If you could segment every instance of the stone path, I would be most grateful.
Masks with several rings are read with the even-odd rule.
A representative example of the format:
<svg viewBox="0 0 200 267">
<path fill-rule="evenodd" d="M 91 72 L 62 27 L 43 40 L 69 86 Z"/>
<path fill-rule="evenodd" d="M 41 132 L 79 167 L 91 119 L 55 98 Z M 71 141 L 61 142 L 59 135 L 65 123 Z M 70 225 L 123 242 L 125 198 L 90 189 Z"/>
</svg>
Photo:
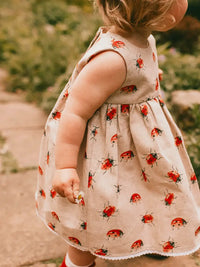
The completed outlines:
<svg viewBox="0 0 200 267">
<path fill-rule="evenodd" d="M 0 90 L 0 112 L 1 116 L 0 125 L 0 187 L 1 191 L 0 196 L 1 209 L 0 224 L 0 267 L 18 267 L 22 266 L 47 267 L 57 267 L 66 252 L 66 243 L 47 229 L 36 215 L 35 210 L 35 206 L 34 195 L 36 184 L 37 165 L 39 148 L 40 141 L 46 119 L 46 115 L 38 108 L 32 104 L 25 102 L 22 96 L 13 95 Z M 117 267 L 121 266 L 128 267 L 170 267 L 174 266 L 179 267 L 191 267 L 200 266 L 200 251 L 192 255 L 181 257 L 172 257 L 165 260 L 156 260 L 142 256 L 131 260 L 121 261 L 105 261 L 97 259 L 97 267 Z"/>
</svg>

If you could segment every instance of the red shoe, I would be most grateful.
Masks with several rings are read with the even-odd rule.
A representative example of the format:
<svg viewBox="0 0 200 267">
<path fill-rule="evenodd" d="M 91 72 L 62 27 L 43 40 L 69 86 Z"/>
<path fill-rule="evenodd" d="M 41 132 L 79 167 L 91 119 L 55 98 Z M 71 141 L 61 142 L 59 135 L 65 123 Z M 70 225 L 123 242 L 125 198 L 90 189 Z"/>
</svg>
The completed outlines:
<svg viewBox="0 0 200 267">
<path fill-rule="evenodd" d="M 65 256 L 62 263 L 60 266 L 61 267 L 68 267 L 65 263 Z M 95 260 L 92 265 L 88 266 L 91 267 L 97 266 L 96 265 Z"/>
<path fill-rule="evenodd" d="M 63 261 L 60 266 L 61 267 L 67 267 L 65 263 L 65 256 L 63 260 Z"/>
</svg>

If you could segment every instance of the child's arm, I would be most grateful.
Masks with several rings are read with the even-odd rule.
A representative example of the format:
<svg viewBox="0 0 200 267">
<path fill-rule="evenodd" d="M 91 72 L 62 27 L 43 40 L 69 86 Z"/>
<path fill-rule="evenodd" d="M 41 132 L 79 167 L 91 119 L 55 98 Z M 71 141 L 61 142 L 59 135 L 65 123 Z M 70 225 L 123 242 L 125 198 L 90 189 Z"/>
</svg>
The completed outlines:
<svg viewBox="0 0 200 267">
<path fill-rule="evenodd" d="M 125 63 L 121 56 L 115 52 L 107 51 L 96 56 L 84 67 L 74 82 L 72 90 L 69 96 L 62 114 L 58 131 L 55 150 L 55 161 L 57 170 L 53 182 L 53 187 L 60 195 L 65 196 L 72 202 L 74 203 L 74 192 L 79 190 L 79 179 L 76 172 L 79 149 L 83 138 L 87 122 L 98 108 L 102 105 L 109 96 L 123 84 L 126 76 L 126 68 Z"/>
</svg>

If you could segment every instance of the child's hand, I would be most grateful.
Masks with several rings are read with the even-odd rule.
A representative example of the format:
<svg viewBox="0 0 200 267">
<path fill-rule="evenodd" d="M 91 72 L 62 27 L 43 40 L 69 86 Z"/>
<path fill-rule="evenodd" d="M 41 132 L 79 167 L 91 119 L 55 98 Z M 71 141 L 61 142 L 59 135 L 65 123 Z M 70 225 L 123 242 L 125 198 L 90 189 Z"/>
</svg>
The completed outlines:
<svg viewBox="0 0 200 267">
<path fill-rule="evenodd" d="M 80 180 L 77 173 L 76 169 L 72 168 L 65 168 L 67 169 L 62 169 L 56 170 L 52 183 L 52 185 L 54 189 L 57 193 L 63 197 L 67 197 L 70 202 L 75 203 L 76 203 L 75 200 L 78 196 L 79 192 L 79 188 Z"/>
</svg>

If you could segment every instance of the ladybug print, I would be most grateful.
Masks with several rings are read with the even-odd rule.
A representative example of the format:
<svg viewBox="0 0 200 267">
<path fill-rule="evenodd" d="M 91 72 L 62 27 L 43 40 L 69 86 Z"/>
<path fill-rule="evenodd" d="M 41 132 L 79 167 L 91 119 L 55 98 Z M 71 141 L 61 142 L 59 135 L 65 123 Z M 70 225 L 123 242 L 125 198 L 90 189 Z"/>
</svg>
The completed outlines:
<svg viewBox="0 0 200 267">
<path fill-rule="evenodd" d="M 116 207 L 114 206 L 109 206 L 111 205 L 107 206 L 106 209 L 105 207 L 102 213 L 103 217 L 109 218 L 110 217 L 116 212 Z"/>
<path fill-rule="evenodd" d="M 121 189 L 119 188 L 123 185 L 113 185 L 115 186 L 117 190 L 116 189 L 116 193 L 120 193 Z"/>
<path fill-rule="evenodd" d="M 63 96 L 64 98 L 68 98 L 69 94 L 69 93 L 68 89 L 67 89 L 64 94 Z"/>
<path fill-rule="evenodd" d="M 160 94 L 159 96 L 159 102 L 162 108 L 164 105 L 165 105 L 163 100 Z"/>
<path fill-rule="evenodd" d="M 132 203 L 136 203 L 140 201 L 141 200 L 141 196 L 137 193 L 135 193 L 131 195 L 130 202 Z"/>
<path fill-rule="evenodd" d="M 84 197 L 80 197 L 82 198 L 79 200 L 79 205 L 81 206 L 85 206 L 85 204 Z"/>
<path fill-rule="evenodd" d="M 112 45 L 114 49 L 123 48 L 125 45 L 125 43 L 121 41 L 115 41 L 115 39 L 112 39 Z"/>
<path fill-rule="evenodd" d="M 158 128 L 154 128 L 151 132 L 151 136 L 153 139 L 157 136 L 161 136 L 163 131 L 162 130 Z"/>
<path fill-rule="evenodd" d="M 112 136 L 110 140 L 111 143 L 114 144 L 116 143 L 118 139 L 118 135 L 116 134 Z"/>
<path fill-rule="evenodd" d="M 87 230 L 87 222 L 82 222 L 80 226 L 83 230 Z"/>
<path fill-rule="evenodd" d="M 108 252 L 108 250 L 107 249 L 98 249 L 93 252 L 97 255 L 104 256 L 106 256 Z"/>
<path fill-rule="evenodd" d="M 55 230 L 55 224 L 54 226 L 51 222 L 49 223 L 48 224 L 49 228 L 53 230 L 54 232 Z"/>
<path fill-rule="evenodd" d="M 158 153 L 154 152 L 155 153 L 151 153 L 146 156 L 146 161 L 149 166 L 150 164 L 152 168 L 155 163 L 157 166 L 157 160 L 161 158 L 158 158 Z"/>
<path fill-rule="evenodd" d="M 55 198 L 57 193 L 53 188 L 52 190 L 51 188 L 50 193 L 51 198 Z"/>
<path fill-rule="evenodd" d="M 58 216 L 56 212 L 52 211 L 51 213 L 54 218 L 59 221 L 60 221 Z"/>
<path fill-rule="evenodd" d="M 159 87 L 159 81 L 157 77 L 156 80 L 155 90 L 158 91 Z"/>
<path fill-rule="evenodd" d="M 164 243 L 163 246 L 163 252 L 170 252 L 172 249 L 173 251 L 173 249 L 175 246 L 175 242 L 173 241 L 168 241 Z"/>
<path fill-rule="evenodd" d="M 196 173 L 193 173 L 190 178 L 190 179 L 193 185 L 195 182 L 197 182 L 197 178 L 195 174 Z"/>
<path fill-rule="evenodd" d="M 38 170 L 41 176 L 42 174 L 43 176 L 43 171 L 41 167 L 42 166 L 38 166 Z"/>
<path fill-rule="evenodd" d="M 154 52 L 152 53 L 153 61 L 156 62 L 156 56 Z"/>
<path fill-rule="evenodd" d="M 152 223 L 154 218 L 153 217 L 151 214 L 147 214 L 142 217 L 142 222 L 145 223 Z"/>
<path fill-rule="evenodd" d="M 181 136 L 176 136 L 175 139 L 175 144 L 178 148 L 182 143 L 183 142 Z"/>
<path fill-rule="evenodd" d="M 159 72 L 158 77 L 159 77 L 159 81 L 162 81 L 163 79 L 163 72 Z"/>
<path fill-rule="evenodd" d="M 104 160 L 101 165 L 101 169 L 106 171 L 110 169 L 113 165 L 114 164 L 114 160 L 110 158 L 108 158 Z"/>
<path fill-rule="evenodd" d="M 49 165 L 49 162 L 50 154 L 48 150 L 47 155 L 47 160 L 46 158 L 47 162 L 47 165 Z"/>
<path fill-rule="evenodd" d="M 144 67 L 144 63 L 142 58 L 140 56 L 136 61 L 136 67 L 140 69 Z"/>
<path fill-rule="evenodd" d="M 164 255 L 180 254 L 191 249 L 194 239 L 200 238 L 200 225 L 196 211 L 197 199 L 194 195 L 198 194 L 197 186 L 199 178 L 190 165 L 185 149 L 183 136 L 174 123 L 161 97 L 158 65 L 158 58 L 152 37 L 150 46 L 148 50 L 136 49 L 118 36 L 107 32 L 101 41 L 82 57 L 74 71 L 71 82 L 62 92 L 48 119 L 44 132 L 40 162 L 37 166 L 37 173 L 39 180 L 36 193 L 38 212 L 46 221 L 49 229 L 58 233 L 70 244 L 78 248 L 84 248 L 84 239 L 88 232 L 91 241 L 95 241 L 100 233 L 97 244 L 90 246 L 91 254 L 109 259 L 133 257 L 142 254 L 156 246 L 156 251 Z M 76 206 L 69 204 L 67 211 L 65 201 L 53 188 L 51 179 L 55 170 L 54 154 L 57 128 L 63 117 L 63 108 L 70 99 L 72 86 L 78 74 L 92 56 L 103 49 L 110 48 L 115 52 L 123 52 L 128 69 L 126 82 L 117 89 L 92 115 L 86 126 L 84 138 L 79 152 L 80 160 L 79 172 L 85 178 L 80 185 L 84 193 L 80 198 L 75 198 Z M 181 231 L 185 233 L 192 226 L 191 240 L 182 241 Z M 87 210 L 93 210 L 95 216 L 99 217 L 99 226 L 95 225 L 91 216 L 87 216 Z M 190 210 L 183 213 L 179 211 L 184 208 L 184 202 L 181 197 L 184 193 L 188 194 L 186 201 Z M 131 235 L 130 225 L 143 231 L 142 235 Z M 65 224 L 64 218 L 68 218 L 68 223 Z M 162 211 L 159 215 L 155 210 Z M 69 230 L 72 224 L 74 229 Z M 63 225 L 67 228 L 62 231 Z M 147 245 L 146 238 L 149 242 Z"/>
<path fill-rule="evenodd" d="M 167 177 L 169 178 L 177 184 L 177 183 L 181 182 L 182 178 L 181 180 L 181 176 L 176 170 L 172 170 L 167 173 Z"/>
<path fill-rule="evenodd" d="M 46 198 L 46 194 L 44 190 L 42 189 L 39 191 L 41 196 L 45 199 Z"/>
<path fill-rule="evenodd" d="M 97 129 L 100 127 L 94 126 L 92 130 L 91 131 L 91 135 L 94 140 L 95 138 L 98 133 Z"/>
<path fill-rule="evenodd" d="M 129 114 L 130 106 L 129 104 L 122 104 L 121 107 L 121 113 L 124 114 L 128 115 Z"/>
<path fill-rule="evenodd" d="M 93 189 L 93 183 L 94 179 L 93 178 L 94 174 L 93 174 L 90 172 L 89 171 L 88 178 L 88 188 L 92 187 Z"/>
<path fill-rule="evenodd" d="M 131 249 L 136 250 L 142 246 L 144 245 L 142 240 L 140 239 L 138 240 L 137 240 L 131 245 Z"/>
<path fill-rule="evenodd" d="M 174 193 L 167 193 L 167 194 L 164 200 L 165 201 L 165 205 L 168 206 L 170 206 L 174 200 L 175 196 L 174 198 Z"/>
<path fill-rule="evenodd" d="M 80 242 L 77 238 L 73 237 L 68 237 L 69 240 L 75 244 L 80 245 L 81 247 L 81 243 Z"/>
<path fill-rule="evenodd" d="M 143 117 L 146 117 L 148 114 L 148 106 L 145 104 L 144 104 L 140 106 L 140 110 Z"/>
<path fill-rule="evenodd" d="M 125 87 L 124 87 L 120 89 L 121 92 L 128 93 L 134 93 L 138 90 L 137 89 L 136 85 L 130 85 Z"/>
<path fill-rule="evenodd" d="M 111 107 L 110 109 L 109 107 L 106 115 L 106 120 L 111 121 L 115 116 L 116 118 L 117 113 L 117 109 L 115 107 Z"/>
<path fill-rule="evenodd" d="M 144 168 L 142 171 L 142 177 L 145 182 L 149 181 L 147 177 L 147 173 L 146 175 Z"/>
<path fill-rule="evenodd" d="M 110 237 L 114 237 L 112 238 L 115 239 L 119 237 L 122 237 L 124 234 L 122 230 L 118 229 L 114 229 L 109 231 L 108 231 L 106 235 L 110 238 Z"/>
<path fill-rule="evenodd" d="M 171 226 L 174 228 L 179 228 L 187 224 L 187 222 L 182 218 L 178 218 L 180 217 L 173 219 L 171 222 Z"/>
<path fill-rule="evenodd" d="M 56 111 L 58 112 L 53 112 L 52 115 L 53 119 L 56 120 L 60 119 L 61 117 L 61 112 Z"/>
<path fill-rule="evenodd" d="M 195 231 L 195 236 L 197 236 L 200 232 L 200 225 Z"/>
<path fill-rule="evenodd" d="M 134 151 L 128 150 L 130 151 L 123 152 L 120 156 L 121 160 L 125 159 L 126 161 L 133 158 L 135 156 L 133 152 Z"/>
</svg>

